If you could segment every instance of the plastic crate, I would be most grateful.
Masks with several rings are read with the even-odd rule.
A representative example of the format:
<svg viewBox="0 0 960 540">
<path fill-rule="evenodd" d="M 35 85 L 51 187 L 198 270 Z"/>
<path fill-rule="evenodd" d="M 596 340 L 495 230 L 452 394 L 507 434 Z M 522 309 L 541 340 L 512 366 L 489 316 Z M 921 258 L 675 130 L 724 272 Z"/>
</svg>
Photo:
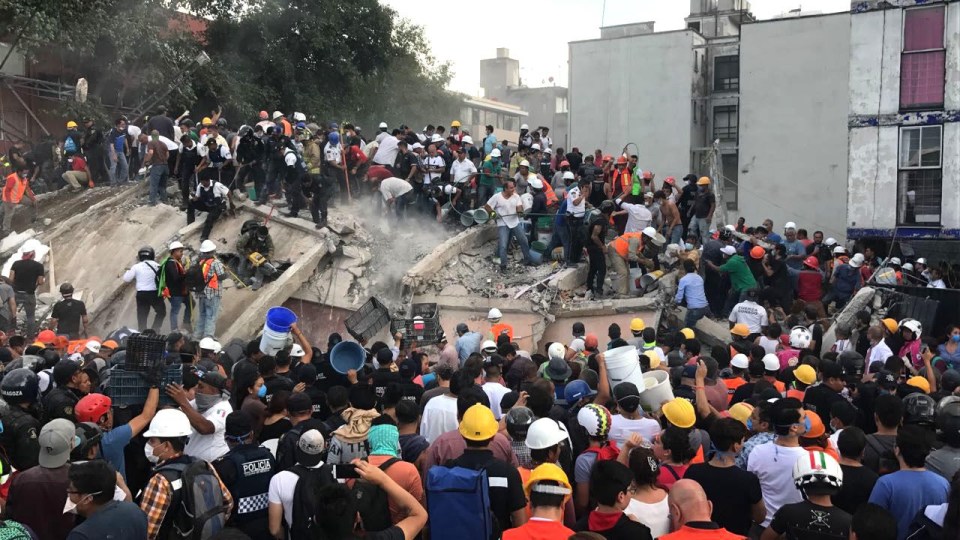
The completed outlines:
<svg viewBox="0 0 960 540">
<path fill-rule="evenodd" d="M 142 405 L 145 401 L 149 388 L 139 372 L 130 372 L 118 366 L 111 370 L 109 380 L 105 393 L 111 398 L 113 406 L 121 406 Z M 160 404 L 173 404 L 172 400 L 168 397 L 164 389 L 168 384 L 182 384 L 183 365 L 178 363 L 167 367 L 161 386 L 160 397 Z"/>
<path fill-rule="evenodd" d="M 424 319 L 431 318 L 436 318 L 438 315 L 438 304 L 434 303 L 418 303 L 416 304 L 412 304 L 411 313 L 411 317 L 423 317 Z"/>
<path fill-rule="evenodd" d="M 147 371 L 154 366 L 164 361 L 166 352 L 166 336 L 137 334 L 129 337 L 127 344 L 126 353 L 123 365 L 123 370 L 130 372 L 143 372 Z"/>
<path fill-rule="evenodd" d="M 411 318 L 405 319 L 394 319 L 390 325 L 393 332 L 399 331 L 406 339 L 428 344 L 437 343 L 442 332 L 437 304 L 433 303 L 425 303 L 421 304 L 413 304 L 411 310 Z"/>
<path fill-rule="evenodd" d="M 374 297 L 370 297 L 366 303 L 365 303 L 345 320 L 344 324 L 349 334 L 358 341 L 366 341 L 370 339 L 385 326 L 390 322 L 390 317 L 388 308 L 382 304 L 379 300 Z"/>
</svg>

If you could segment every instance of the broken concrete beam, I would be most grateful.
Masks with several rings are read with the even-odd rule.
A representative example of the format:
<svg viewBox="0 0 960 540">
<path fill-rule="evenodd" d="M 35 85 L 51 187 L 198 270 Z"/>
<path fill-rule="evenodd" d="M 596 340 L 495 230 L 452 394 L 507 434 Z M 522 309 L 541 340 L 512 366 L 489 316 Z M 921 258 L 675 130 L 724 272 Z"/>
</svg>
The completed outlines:
<svg viewBox="0 0 960 540">
<path fill-rule="evenodd" d="M 117 207 L 120 203 L 134 198 L 136 193 L 139 189 L 139 185 L 135 184 L 121 189 L 114 194 L 88 207 L 85 211 L 77 214 L 56 225 L 52 231 L 48 231 L 41 235 L 45 243 L 50 244 L 56 239 L 77 227 L 82 226 L 89 226 L 92 220 L 92 213 L 104 208 L 111 209 Z"/>
<path fill-rule="evenodd" d="M 306 224 L 307 221 L 297 218 L 289 218 L 283 215 L 275 209 L 270 215 L 270 208 L 266 206 L 258 206 L 250 201 L 244 201 L 236 206 L 259 217 L 265 218 L 269 215 L 271 221 L 275 221 L 281 223 L 286 226 L 309 234 L 315 236 L 321 236 L 321 232 L 314 227 Z M 275 206 L 279 207 L 279 203 Z"/>
<path fill-rule="evenodd" d="M 497 228 L 491 225 L 469 228 L 455 236 L 448 239 L 435 248 L 431 253 L 424 257 L 411 268 L 406 273 L 402 279 L 402 298 L 410 296 L 424 283 L 430 279 L 453 259 L 465 251 L 476 249 L 495 238 L 497 234 Z"/>
<path fill-rule="evenodd" d="M 28 229 L 20 233 L 12 232 L 5 237 L 0 242 L 0 256 L 7 256 L 13 253 L 24 243 L 28 240 L 33 238 L 38 234 L 32 229 Z"/>
<path fill-rule="evenodd" d="M 349 245 L 344 245 L 341 253 L 346 257 L 359 262 L 359 265 L 365 265 L 370 261 L 371 257 L 369 250 L 363 249 L 357 246 Z"/>
<path fill-rule="evenodd" d="M 830 326 L 824 333 L 821 346 L 821 351 L 829 351 L 836 341 L 836 336 L 835 331 L 836 327 L 842 325 L 848 329 L 852 329 L 856 326 L 855 321 L 857 312 L 869 309 L 876 293 L 875 289 L 871 287 L 862 287 L 851 299 L 840 313 L 836 315 L 835 323 Z"/>
<path fill-rule="evenodd" d="M 580 264 L 573 268 L 566 268 L 558 272 L 547 284 L 549 288 L 561 291 L 571 291 L 576 289 L 583 285 L 586 281 L 586 277 L 589 269 L 588 264 Z"/>
<path fill-rule="evenodd" d="M 358 229 L 357 225 L 353 220 L 353 219 L 346 216 L 331 216 L 327 223 L 327 227 L 333 232 L 341 236 L 353 234 Z"/>
<path fill-rule="evenodd" d="M 217 334 L 220 341 L 225 343 L 231 339 L 238 338 L 246 340 L 257 334 L 262 327 L 267 310 L 271 307 L 281 305 L 297 291 L 307 281 L 313 276 L 322 259 L 328 252 L 323 244 L 319 244 L 312 247 L 267 288 L 261 289 L 258 294 L 238 318 L 233 321 L 219 320 Z"/>
</svg>

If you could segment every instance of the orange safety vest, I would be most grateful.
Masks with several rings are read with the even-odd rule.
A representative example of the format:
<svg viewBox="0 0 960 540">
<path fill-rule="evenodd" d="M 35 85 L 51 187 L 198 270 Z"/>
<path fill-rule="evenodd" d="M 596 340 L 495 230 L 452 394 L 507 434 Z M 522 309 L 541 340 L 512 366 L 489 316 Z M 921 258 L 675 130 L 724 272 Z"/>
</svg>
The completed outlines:
<svg viewBox="0 0 960 540">
<path fill-rule="evenodd" d="M 734 378 L 728 379 L 721 379 L 727 387 L 727 403 L 729 404 L 732 399 L 733 395 L 738 388 L 746 383 L 745 379 L 738 377 Z"/>
<path fill-rule="evenodd" d="M 622 258 L 627 259 L 628 255 L 630 239 L 637 238 L 642 246 L 642 233 L 636 232 L 630 232 L 617 237 L 612 243 L 615 250 Z"/>
<path fill-rule="evenodd" d="M 511 343 L 513 340 L 513 327 L 506 323 L 501 323 L 496 324 L 492 326 L 490 331 L 491 339 L 495 342 L 497 341 L 497 337 L 505 332 L 509 336 Z"/>
<path fill-rule="evenodd" d="M 558 203 L 558 197 L 553 189 L 551 185 L 548 181 L 544 180 L 543 184 L 544 186 L 544 192 L 546 196 L 547 202 L 547 207 L 552 207 Z"/>
<path fill-rule="evenodd" d="M 212 277 L 208 277 L 211 271 L 212 267 L 212 258 L 205 261 L 201 262 L 203 273 L 204 279 L 206 286 L 212 289 L 219 289 L 218 277 L 216 273 L 213 273 Z"/>
<path fill-rule="evenodd" d="M 782 381 L 776 380 L 773 383 L 777 391 L 783 396 L 786 390 L 785 384 Z"/>
<path fill-rule="evenodd" d="M 792 389 L 787 390 L 786 395 L 787 398 L 796 398 L 802 402 L 804 398 L 805 392 L 804 390 L 799 390 L 795 388 L 790 388 Z"/>
<path fill-rule="evenodd" d="M 2 194 L 2 200 L 5 202 L 11 202 L 17 205 L 21 201 L 28 185 L 28 181 L 21 178 L 16 172 L 9 174 L 6 178 L 6 184 L 4 187 Z"/>
</svg>

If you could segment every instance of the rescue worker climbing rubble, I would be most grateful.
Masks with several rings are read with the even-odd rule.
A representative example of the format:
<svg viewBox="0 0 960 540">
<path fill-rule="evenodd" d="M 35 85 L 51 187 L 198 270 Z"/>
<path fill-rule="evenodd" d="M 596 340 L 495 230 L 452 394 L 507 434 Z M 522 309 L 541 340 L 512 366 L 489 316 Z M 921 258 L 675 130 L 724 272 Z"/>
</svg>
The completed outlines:
<svg viewBox="0 0 960 540">
<path fill-rule="evenodd" d="M 252 290 L 258 290 L 263 284 L 264 278 L 276 271 L 270 262 L 274 253 L 274 245 L 267 226 L 259 225 L 243 232 L 237 241 L 236 247 L 241 259 L 238 273 L 240 278 L 245 280 L 252 277 Z"/>
</svg>

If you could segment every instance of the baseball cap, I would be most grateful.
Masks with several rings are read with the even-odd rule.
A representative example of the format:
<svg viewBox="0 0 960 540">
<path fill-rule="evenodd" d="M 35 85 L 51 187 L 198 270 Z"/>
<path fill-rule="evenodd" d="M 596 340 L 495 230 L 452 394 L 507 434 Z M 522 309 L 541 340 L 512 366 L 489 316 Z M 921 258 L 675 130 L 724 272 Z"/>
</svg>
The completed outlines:
<svg viewBox="0 0 960 540">
<path fill-rule="evenodd" d="M 591 389 L 589 385 L 586 381 L 578 379 L 570 382 L 564 388 L 564 398 L 568 404 L 574 404 L 584 398 L 592 396 L 597 394 L 597 391 Z"/>
<path fill-rule="evenodd" d="M 42 427 L 38 439 L 40 450 L 38 463 L 42 468 L 59 468 L 68 462 L 75 438 L 75 425 L 68 420 L 60 418 L 52 420 Z"/>
<path fill-rule="evenodd" d="M 226 379 L 223 375 L 216 371 L 208 371 L 201 376 L 200 381 L 222 391 L 226 388 Z"/>
<path fill-rule="evenodd" d="M 320 432 L 314 428 L 303 433 L 298 440 L 295 453 L 298 463 L 307 467 L 315 467 L 321 463 L 322 454 L 325 444 L 324 438 Z"/>
<path fill-rule="evenodd" d="M 492 411 L 487 407 L 478 403 L 469 408 L 464 414 L 459 426 L 459 432 L 465 439 L 475 441 L 485 441 L 494 437 L 499 429 L 499 425 L 496 420 Z"/>
<path fill-rule="evenodd" d="M 695 378 L 698 366 L 694 364 L 688 364 L 683 367 L 681 376 L 684 378 L 688 378 L 692 379 Z"/>
<path fill-rule="evenodd" d="M 721 248 L 721 252 L 724 254 L 728 256 L 732 256 L 736 254 L 736 249 L 732 246 L 725 246 Z"/>
<path fill-rule="evenodd" d="M 640 398 L 640 392 L 636 384 L 626 381 L 618 384 L 614 387 L 613 392 L 614 397 L 617 402 L 620 403 L 626 400 L 634 399 L 639 400 Z"/>
<path fill-rule="evenodd" d="M 287 411 L 292 414 L 301 413 L 312 411 L 312 401 L 308 394 L 301 392 L 294 392 L 288 397 L 287 404 Z"/>
<path fill-rule="evenodd" d="M 883 389 L 888 390 L 892 390 L 896 389 L 897 385 L 897 379 L 890 371 L 886 370 L 881 370 L 877 372 L 875 378 L 878 385 Z"/>
</svg>

